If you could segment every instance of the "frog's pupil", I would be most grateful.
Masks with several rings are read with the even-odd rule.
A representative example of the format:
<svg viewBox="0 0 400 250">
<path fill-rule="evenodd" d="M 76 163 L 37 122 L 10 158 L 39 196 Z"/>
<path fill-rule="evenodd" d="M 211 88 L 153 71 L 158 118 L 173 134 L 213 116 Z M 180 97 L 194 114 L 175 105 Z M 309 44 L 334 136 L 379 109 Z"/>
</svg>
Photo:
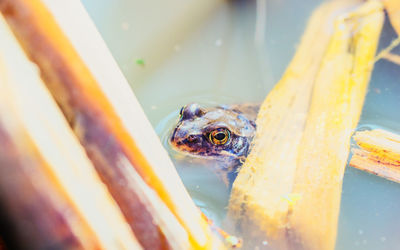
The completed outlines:
<svg viewBox="0 0 400 250">
<path fill-rule="evenodd" d="M 226 136 L 224 133 L 220 132 L 215 135 L 215 139 L 219 140 L 223 140 Z"/>
</svg>

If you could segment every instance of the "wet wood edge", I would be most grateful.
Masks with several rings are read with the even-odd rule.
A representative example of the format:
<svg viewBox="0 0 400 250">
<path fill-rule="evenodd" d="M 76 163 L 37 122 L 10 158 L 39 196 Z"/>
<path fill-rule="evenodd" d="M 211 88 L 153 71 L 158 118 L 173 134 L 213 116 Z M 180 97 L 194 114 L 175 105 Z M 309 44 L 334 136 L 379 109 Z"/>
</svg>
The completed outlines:
<svg viewBox="0 0 400 250">
<path fill-rule="evenodd" d="M 362 131 L 356 132 L 354 138 L 359 148 L 353 148 L 352 150 L 353 154 L 349 164 L 351 166 L 378 176 L 395 182 L 400 183 L 400 136 L 396 134 L 380 129 L 376 129 L 378 130 Z"/>
</svg>

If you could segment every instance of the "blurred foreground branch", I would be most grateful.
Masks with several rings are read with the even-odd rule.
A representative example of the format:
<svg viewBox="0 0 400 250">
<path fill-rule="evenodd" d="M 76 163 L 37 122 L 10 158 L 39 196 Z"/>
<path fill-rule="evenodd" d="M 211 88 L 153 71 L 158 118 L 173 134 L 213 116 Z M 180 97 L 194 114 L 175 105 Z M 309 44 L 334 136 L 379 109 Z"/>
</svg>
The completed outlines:
<svg viewBox="0 0 400 250">
<path fill-rule="evenodd" d="M 53 146 L 54 154 L 61 155 L 71 147 L 79 147 L 77 141 L 81 144 L 97 173 L 125 218 L 121 223 L 129 224 L 129 237 L 116 248 L 139 249 L 139 244 L 146 249 L 205 249 L 221 246 L 187 193 L 168 156 L 126 81 L 79 0 L 63 1 L 41 0 L 0 0 L 0 10 L 28 56 L 37 65 L 41 76 L 49 91 L 59 106 L 71 128 L 62 127 L 59 132 L 50 134 L 51 130 L 46 125 L 47 121 L 54 118 L 45 115 L 36 117 L 43 123 L 36 125 L 48 130 L 49 134 L 33 138 L 33 143 L 41 143 L 48 137 L 59 142 L 64 140 L 59 134 L 73 130 L 76 142 L 69 145 Z M 122 237 L 121 231 L 111 225 L 99 224 L 112 232 L 109 237 Z M 58 162 L 50 162 L 48 169 L 57 169 L 60 164 L 70 164 L 68 158 Z M 86 248 L 100 248 L 113 249 L 100 240 L 94 247 L 82 246 Z M 91 197 L 85 197 L 86 203 L 102 206 Z M 56 184 L 68 177 L 62 175 L 54 176 Z M 15 98 L 19 98 L 26 89 L 22 88 L 15 92 Z M 34 91 L 31 98 L 38 99 L 37 103 L 44 106 Z M 82 243 L 87 238 L 84 234 L 73 234 L 83 237 Z M 34 216 L 44 216 L 37 209 Z M 2 94 L 8 96 L 11 91 L 7 89 Z M 18 138 L 11 138 L 11 142 L 18 142 Z M 89 177 L 82 173 L 82 181 Z M 30 64 L 26 59 L 20 64 Z M 30 103 L 23 103 L 28 110 Z M 46 105 L 54 109 L 54 103 Z M 32 106 L 31 115 L 36 112 Z M 82 187 L 76 183 L 75 189 Z M 0 114 L 0 119 L 7 117 Z M 7 170 L 7 165 L 0 166 Z M 10 63 L 8 58 L 4 63 Z M 82 214 L 84 223 L 86 217 Z M 39 193 L 47 197 L 46 193 Z M 81 212 L 81 207 L 76 211 Z"/>
</svg>

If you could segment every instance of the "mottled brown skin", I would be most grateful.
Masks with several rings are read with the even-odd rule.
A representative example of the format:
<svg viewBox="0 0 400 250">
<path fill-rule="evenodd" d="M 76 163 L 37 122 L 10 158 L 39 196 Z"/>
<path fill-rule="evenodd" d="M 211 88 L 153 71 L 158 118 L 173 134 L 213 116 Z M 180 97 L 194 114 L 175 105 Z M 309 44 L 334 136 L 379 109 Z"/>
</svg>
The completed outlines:
<svg viewBox="0 0 400 250">
<path fill-rule="evenodd" d="M 196 103 L 192 103 L 185 106 L 181 109 L 179 121 L 174 129 L 170 139 L 170 143 L 175 150 L 194 157 L 215 160 L 221 164 L 213 164 L 215 172 L 227 183 L 232 182 L 238 169 L 243 162 L 249 152 L 251 143 L 255 133 L 256 126 L 254 122 L 260 105 L 250 104 L 223 106 L 205 108 Z"/>
</svg>

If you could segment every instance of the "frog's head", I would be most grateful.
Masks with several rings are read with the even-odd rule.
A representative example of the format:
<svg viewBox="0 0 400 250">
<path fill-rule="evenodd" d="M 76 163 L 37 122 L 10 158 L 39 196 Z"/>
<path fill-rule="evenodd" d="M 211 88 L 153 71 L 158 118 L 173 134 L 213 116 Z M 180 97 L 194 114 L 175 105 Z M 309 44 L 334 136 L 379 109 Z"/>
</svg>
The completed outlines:
<svg viewBox="0 0 400 250">
<path fill-rule="evenodd" d="M 182 107 L 179 116 L 179 120 L 173 131 L 170 141 L 175 150 L 189 154 L 193 156 L 212 158 L 219 160 L 243 159 L 248 153 L 252 139 L 255 133 L 255 123 L 247 118 L 241 112 L 224 107 L 205 108 L 196 103 L 192 103 Z"/>
</svg>

